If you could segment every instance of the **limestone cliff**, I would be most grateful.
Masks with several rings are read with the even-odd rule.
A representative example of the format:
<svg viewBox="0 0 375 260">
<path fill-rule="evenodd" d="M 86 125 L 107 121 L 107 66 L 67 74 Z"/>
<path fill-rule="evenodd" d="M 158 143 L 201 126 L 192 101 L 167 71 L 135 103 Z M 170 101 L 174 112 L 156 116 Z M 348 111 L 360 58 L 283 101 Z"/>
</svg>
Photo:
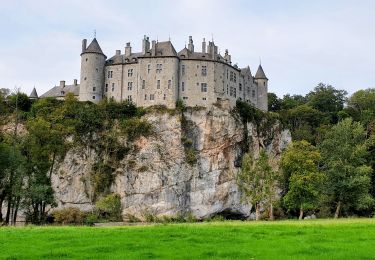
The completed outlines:
<svg viewBox="0 0 375 260">
<path fill-rule="evenodd" d="M 245 127 L 239 118 L 227 108 L 213 106 L 209 109 L 189 109 L 182 115 L 178 113 L 157 112 L 145 114 L 144 118 L 153 125 L 154 134 L 146 138 L 142 137 L 134 141 L 133 149 L 120 161 L 119 166 L 113 173 L 114 181 L 110 190 L 121 195 L 124 216 L 132 215 L 142 219 L 145 214 L 164 215 L 172 216 L 190 214 L 198 218 L 205 218 L 224 212 L 228 212 L 248 217 L 251 209 L 251 205 L 243 204 L 236 184 L 235 175 L 238 169 L 243 154 L 248 147 L 255 155 L 259 153 L 259 148 L 263 146 L 274 160 L 278 160 L 281 152 L 290 140 L 290 135 L 288 131 L 283 131 L 279 125 L 275 124 L 266 131 L 260 132 L 254 124 L 248 123 Z M 89 178 L 92 165 L 98 158 L 95 152 L 76 148 L 69 151 L 64 159 L 56 168 L 52 177 L 52 182 L 59 208 L 74 206 L 88 211 L 92 206 L 90 192 Z M 196 160 L 187 160 L 187 156 L 193 156 Z M 185 147 L 188 141 L 191 148 Z M 121 142 L 126 143 L 125 139 Z"/>
</svg>

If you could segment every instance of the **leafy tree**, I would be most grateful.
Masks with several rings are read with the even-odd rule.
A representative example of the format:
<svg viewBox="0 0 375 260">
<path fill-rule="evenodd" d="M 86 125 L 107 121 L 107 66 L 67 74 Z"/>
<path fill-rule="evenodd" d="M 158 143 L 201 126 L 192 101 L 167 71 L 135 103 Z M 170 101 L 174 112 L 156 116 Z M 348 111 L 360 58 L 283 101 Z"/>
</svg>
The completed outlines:
<svg viewBox="0 0 375 260">
<path fill-rule="evenodd" d="M 302 140 L 304 139 L 314 143 L 315 139 L 315 130 L 320 124 L 324 123 L 323 113 L 307 105 L 301 105 L 291 109 L 287 111 L 287 120 L 289 123 L 292 133 L 293 138 L 296 140 Z"/>
<path fill-rule="evenodd" d="M 336 208 L 335 213 L 335 218 L 339 217 L 342 209 L 366 209 L 373 203 L 373 199 L 369 193 L 371 185 L 371 178 L 372 170 L 366 159 L 368 156 L 368 145 L 366 139 L 366 133 L 362 125 L 357 122 L 353 122 L 351 117 L 340 122 L 329 130 L 320 146 L 324 164 L 324 170 L 327 176 L 326 187 L 326 192 L 330 199 L 330 202 L 335 204 Z"/>
<path fill-rule="evenodd" d="M 291 109 L 304 104 L 308 101 L 307 100 L 304 96 L 300 95 L 294 95 L 286 94 L 281 101 L 281 108 L 282 110 L 286 110 Z"/>
<path fill-rule="evenodd" d="M 269 164 L 269 160 L 267 154 L 263 151 L 262 151 L 258 160 L 254 160 L 250 154 L 246 153 L 243 158 L 241 170 L 238 172 L 237 179 L 240 190 L 243 191 L 244 199 L 248 201 L 253 205 L 255 205 L 256 215 L 256 220 L 260 220 L 260 208 L 262 201 L 267 200 L 270 208 L 269 212 L 270 214 L 270 219 L 274 219 L 273 212 L 273 204 L 275 200 L 276 186 L 276 173 L 274 172 Z"/>
<path fill-rule="evenodd" d="M 375 112 L 375 88 L 368 88 L 370 89 L 360 90 L 356 92 L 349 98 L 348 103 L 349 106 L 354 108 L 359 111 L 368 110 Z"/>
<path fill-rule="evenodd" d="M 9 103 L 12 108 L 16 108 L 16 104 L 17 105 L 19 110 L 26 112 L 27 112 L 30 110 L 31 106 L 31 101 L 27 95 L 23 93 L 17 93 L 9 96 L 8 97 Z"/>
<path fill-rule="evenodd" d="M 338 90 L 330 85 L 326 85 L 320 82 L 317 87 L 315 87 L 314 91 L 310 92 L 307 96 L 308 104 L 313 107 L 313 108 L 330 115 L 330 118 L 333 123 L 337 122 L 337 113 L 343 109 L 346 98 L 347 92 L 344 90 Z"/>
<path fill-rule="evenodd" d="M 306 141 L 303 140 L 291 143 L 283 154 L 281 163 L 285 181 L 287 193 L 284 198 L 284 201 L 288 209 L 294 209 L 299 208 L 300 213 L 298 218 L 302 220 L 305 210 L 313 209 L 317 208 L 320 192 L 321 194 L 321 185 L 324 178 L 323 174 L 319 171 L 318 166 L 321 157 L 318 149 Z"/>
<path fill-rule="evenodd" d="M 281 107 L 282 101 L 278 98 L 276 94 L 274 93 L 269 92 L 268 95 L 268 110 L 271 111 L 277 111 L 281 109 Z"/>
</svg>

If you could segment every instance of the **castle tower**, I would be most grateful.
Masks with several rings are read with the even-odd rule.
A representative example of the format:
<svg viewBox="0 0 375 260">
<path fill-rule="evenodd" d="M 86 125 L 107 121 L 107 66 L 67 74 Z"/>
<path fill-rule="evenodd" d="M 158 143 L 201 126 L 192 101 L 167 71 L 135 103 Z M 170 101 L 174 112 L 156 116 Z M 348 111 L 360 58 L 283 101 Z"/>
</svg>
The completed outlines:
<svg viewBox="0 0 375 260">
<path fill-rule="evenodd" d="M 268 78 L 267 78 L 261 65 L 259 65 L 258 69 L 255 76 L 255 81 L 258 87 L 258 103 L 257 107 L 264 111 L 268 111 Z"/>
<path fill-rule="evenodd" d="M 86 49 L 87 40 L 85 38 L 82 42 L 81 65 L 80 82 L 79 101 L 89 101 L 97 103 L 103 98 L 104 76 L 104 69 L 106 58 L 99 45 L 95 37 L 90 44 Z"/>
</svg>

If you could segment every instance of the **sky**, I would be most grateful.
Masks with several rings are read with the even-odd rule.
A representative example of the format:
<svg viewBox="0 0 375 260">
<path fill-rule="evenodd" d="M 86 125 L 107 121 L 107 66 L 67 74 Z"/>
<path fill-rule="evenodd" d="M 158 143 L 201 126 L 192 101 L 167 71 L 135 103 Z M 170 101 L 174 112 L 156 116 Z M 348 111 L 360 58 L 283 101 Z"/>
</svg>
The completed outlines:
<svg viewBox="0 0 375 260">
<path fill-rule="evenodd" d="M 90 43 L 96 29 L 96 37 L 104 53 L 109 57 L 113 56 L 118 48 L 124 52 L 125 42 L 131 42 L 134 51 L 140 51 L 142 38 L 145 34 L 152 40 L 166 41 L 170 38 L 176 50 L 182 50 L 189 35 L 193 36 L 195 48 L 200 50 L 203 37 L 207 41 L 213 38 L 221 53 L 228 49 L 234 63 L 241 67 L 249 66 L 254 76 L 260 61 L 269 81 L 269 91 L 276 93 L 280 97 L 286 94 L 307 94 L 320 82 L 332 85 L 336 88 L 345 90 L 350 94 L 360 89 L 375 88 L 375 0 L 313 0 L 262 0 L 158 0 L 151 1 L 139 0 L 135 1 L 97 0 L 86 1 L 70 0 L 11 0 L 0 0 L 0 88 L 19 89 L 29 95 L 34 85 L 40 95 L 63 80 L 68 84 L 72 84 L 74 78 L 79 80 L 81 43 L 85 37 Z"/>
</svg>

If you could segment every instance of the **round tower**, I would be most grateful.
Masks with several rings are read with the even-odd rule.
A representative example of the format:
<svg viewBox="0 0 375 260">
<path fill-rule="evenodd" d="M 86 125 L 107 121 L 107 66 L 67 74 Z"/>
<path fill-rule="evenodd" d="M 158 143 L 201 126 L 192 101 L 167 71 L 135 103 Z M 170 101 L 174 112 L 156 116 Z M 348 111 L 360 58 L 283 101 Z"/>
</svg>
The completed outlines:
<svg viewBox="0 0 375 260">
<path fill-rule="evenodd" d="M 105 65 L 106 57 L 102 51 L 95 37 L 88 47 L 86 47 L 87 41 L 85 38 L 82 42 L 81 65 L 80 82 L 79 101 L 89 101 L 97 103 L 103 98 L 104 78 L 104 69 Z"/>
<path fill-rule="evenodd" d="M 268 111 L 268 79 L 265 74 L 261 65 L 259 65 L 258 69 L 255 76 L 255 82 L 257 83 L 258 89 L 258 108 L 264 111 Z"/>
</svg>

